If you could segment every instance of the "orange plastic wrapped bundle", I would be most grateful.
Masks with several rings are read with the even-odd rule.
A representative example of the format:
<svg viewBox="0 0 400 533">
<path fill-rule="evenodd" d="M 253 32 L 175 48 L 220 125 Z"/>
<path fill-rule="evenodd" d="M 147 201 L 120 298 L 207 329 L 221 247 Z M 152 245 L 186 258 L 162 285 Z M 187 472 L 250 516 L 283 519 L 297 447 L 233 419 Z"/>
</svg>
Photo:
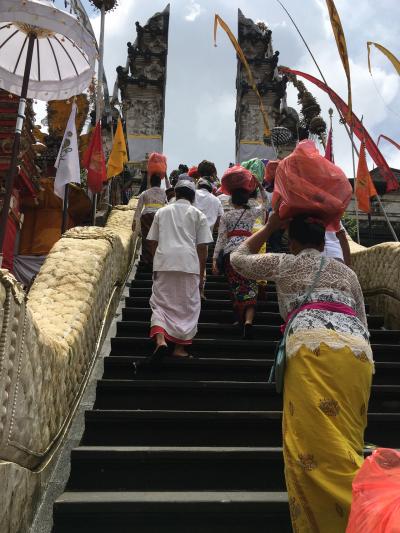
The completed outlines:
<svg viewBox="0 0 400 533">
<path fill-rule="evenodd" d="M 162 154 L 155 152 L 150 154 L 147 165 L 147 171 L 149 176 L 154 174 L 158 174 L 162 177 L 165 177 L 167 170 L 167 161 L 166 157 Z"/>
<path fill-rule="evenodd" d="M 246 169 L 239 165 L 235 165 L 227 169 L 223 175 L 221 181 L 221 189 L 222 193 L 227 194 L 231 194 L 233 190 L 238 189 L 243 189 L 249 192 L 253 192 L 257 185 L 256 179 L 249 170 Z"/>
<path fill-rule="evenodd" d="M 200 176 L 198 171 L 198 167 L 197 166 L 193 166 L 189 169 L 188 174 L 189 176 L 195 179 L 199 178 Z"/>
<path fill-rule="evenodd" d="M 327 229 L 331 231 L 339 231 L 341 218 L 351 199 L 352 193 L 351 185 L 343 171 L 320 154 L 312 140 L 306 140 L 300 142 L 292 153 L 278 164 L 276 174 L 272 204 L 274 208 L 279 201 L 279 214 L 282 219 L 286 220 L 300 214 L 307 213 L 320 219 L 327 225 Z"/>
<path fill-rule="evenodd" d="M 400 533 L 400 453 L 393 449 L 380 448 L 365 460 L 361 468 L 353 480 L 353 498 L 349 520 L 346 533 Z"/>
<path fill-rule="evenodd" d="M 277 168 L 280 162 L 280 160 L 269 160 L 265 167 L 265 181 L 270 184 L 274 183 Z"/>
</svg>

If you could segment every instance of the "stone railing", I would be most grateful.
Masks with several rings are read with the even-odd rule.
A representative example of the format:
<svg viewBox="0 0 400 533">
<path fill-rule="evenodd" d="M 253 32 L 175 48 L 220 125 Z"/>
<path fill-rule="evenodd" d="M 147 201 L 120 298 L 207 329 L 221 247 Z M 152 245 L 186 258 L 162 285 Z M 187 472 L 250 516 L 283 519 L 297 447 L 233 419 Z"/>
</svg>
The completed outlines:
<svg viewBox="0 0 400 533">
<path fill-rule="evenodd" d="M 377 245 L 370 248 L 365 248 L 351 241 L 352 263 L 352 267 L 358 275 L 366 300 L 371 305 L 371 312 L 384 315 L 385 319 L 385 326 L 391 329 L 400 329 L 400 243 L 390 242 Z"/>
<path fill-rule="evenodd" d="M 111 212 L 106 227 L 79 227 L 68 231 L 55 245 L 49 254 L 27 296 L 15 278 L 5 270 L 0 270 L 0 525 L 0 531 L 25 531 L 30 518 L 24 505 L 32 509 L 34 499 L 40 497 L 39 476 L 34 476 L 34 471 L 50 460 L 68 427 L 89 375 L 104 334 L 112 317 L 133 258 L 138 236 L 132 234 L 131 227 L 136 202 L 132 201 L 128 206 L 117 207 Z M 11 506 L 16 512 L 12 515 L 6 515 Z"/>
</svg>

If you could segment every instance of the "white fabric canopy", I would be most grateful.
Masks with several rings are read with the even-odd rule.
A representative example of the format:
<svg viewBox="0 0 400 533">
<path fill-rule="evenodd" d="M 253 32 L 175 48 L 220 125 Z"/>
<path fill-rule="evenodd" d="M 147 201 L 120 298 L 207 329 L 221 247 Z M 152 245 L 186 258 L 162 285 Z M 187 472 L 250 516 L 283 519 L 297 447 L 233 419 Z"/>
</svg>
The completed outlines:
<svg viewBox="0 0 400 533">
<path fill-rule="evenodd" d="M 87 89 L 93 77 L 96 57 L 96 44 L 94 38 L 80 23 L 75 16 L 56 8 L 49 0 L 0 0 L 0 87 L 14 94 L 21 94 L 22 83 L 28 45 L 27 33 L 34 27 L 37 38 L 34 46 L 28 93 L 27 97 L 47 101 L 57 99 L 66 99 Z"/>
</svg>

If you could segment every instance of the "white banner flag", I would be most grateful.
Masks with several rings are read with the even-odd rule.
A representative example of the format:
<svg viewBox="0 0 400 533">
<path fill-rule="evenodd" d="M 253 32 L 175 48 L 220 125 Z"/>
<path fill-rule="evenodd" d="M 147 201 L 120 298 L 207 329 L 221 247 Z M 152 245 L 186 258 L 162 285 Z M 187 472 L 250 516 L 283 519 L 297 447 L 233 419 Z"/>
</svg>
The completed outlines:
<svg viewBox="0 0 400 533">
<path fill-rule="evenodd" d="M 63 139 L 57 158 L 55 165 L 57 171 L 54 186 L 54 193 L 62 199 L 64 200 L 65 188 L 66 185 L 71 182 L 80 183 L 80 169 L 78 144 L 75 120 L 76 117 L 77 107 L 75 103 L 73 103 L 71 112 L 64 135 Z"/>
</svg>

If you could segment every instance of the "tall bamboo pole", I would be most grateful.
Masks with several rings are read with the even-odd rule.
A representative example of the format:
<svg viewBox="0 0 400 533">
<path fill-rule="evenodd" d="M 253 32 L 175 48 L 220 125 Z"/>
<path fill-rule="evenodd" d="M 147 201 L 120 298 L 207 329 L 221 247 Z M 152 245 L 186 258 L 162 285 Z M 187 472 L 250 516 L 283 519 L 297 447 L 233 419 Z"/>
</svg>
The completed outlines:
<svg viewBox="0 0 400 533">
<path fill-rule="evenodd" d="M 98 70 L 97 84 L 96 105 L 96 123 L 101 120 L 102 107 L 103 95 L 103 78 L 104 46 L 105 22 L 105 13 L 106 11 L 104 2 L 103 2 L 100 9 L 101 18 L 100 31 L 99 47 Z M 92 221 L 92 225 L 96 225 L 96 219 L 97 201 L 98 195 L 95 193 L 92 200 L 92 213 L 91 217 Z"/>
</svg>

